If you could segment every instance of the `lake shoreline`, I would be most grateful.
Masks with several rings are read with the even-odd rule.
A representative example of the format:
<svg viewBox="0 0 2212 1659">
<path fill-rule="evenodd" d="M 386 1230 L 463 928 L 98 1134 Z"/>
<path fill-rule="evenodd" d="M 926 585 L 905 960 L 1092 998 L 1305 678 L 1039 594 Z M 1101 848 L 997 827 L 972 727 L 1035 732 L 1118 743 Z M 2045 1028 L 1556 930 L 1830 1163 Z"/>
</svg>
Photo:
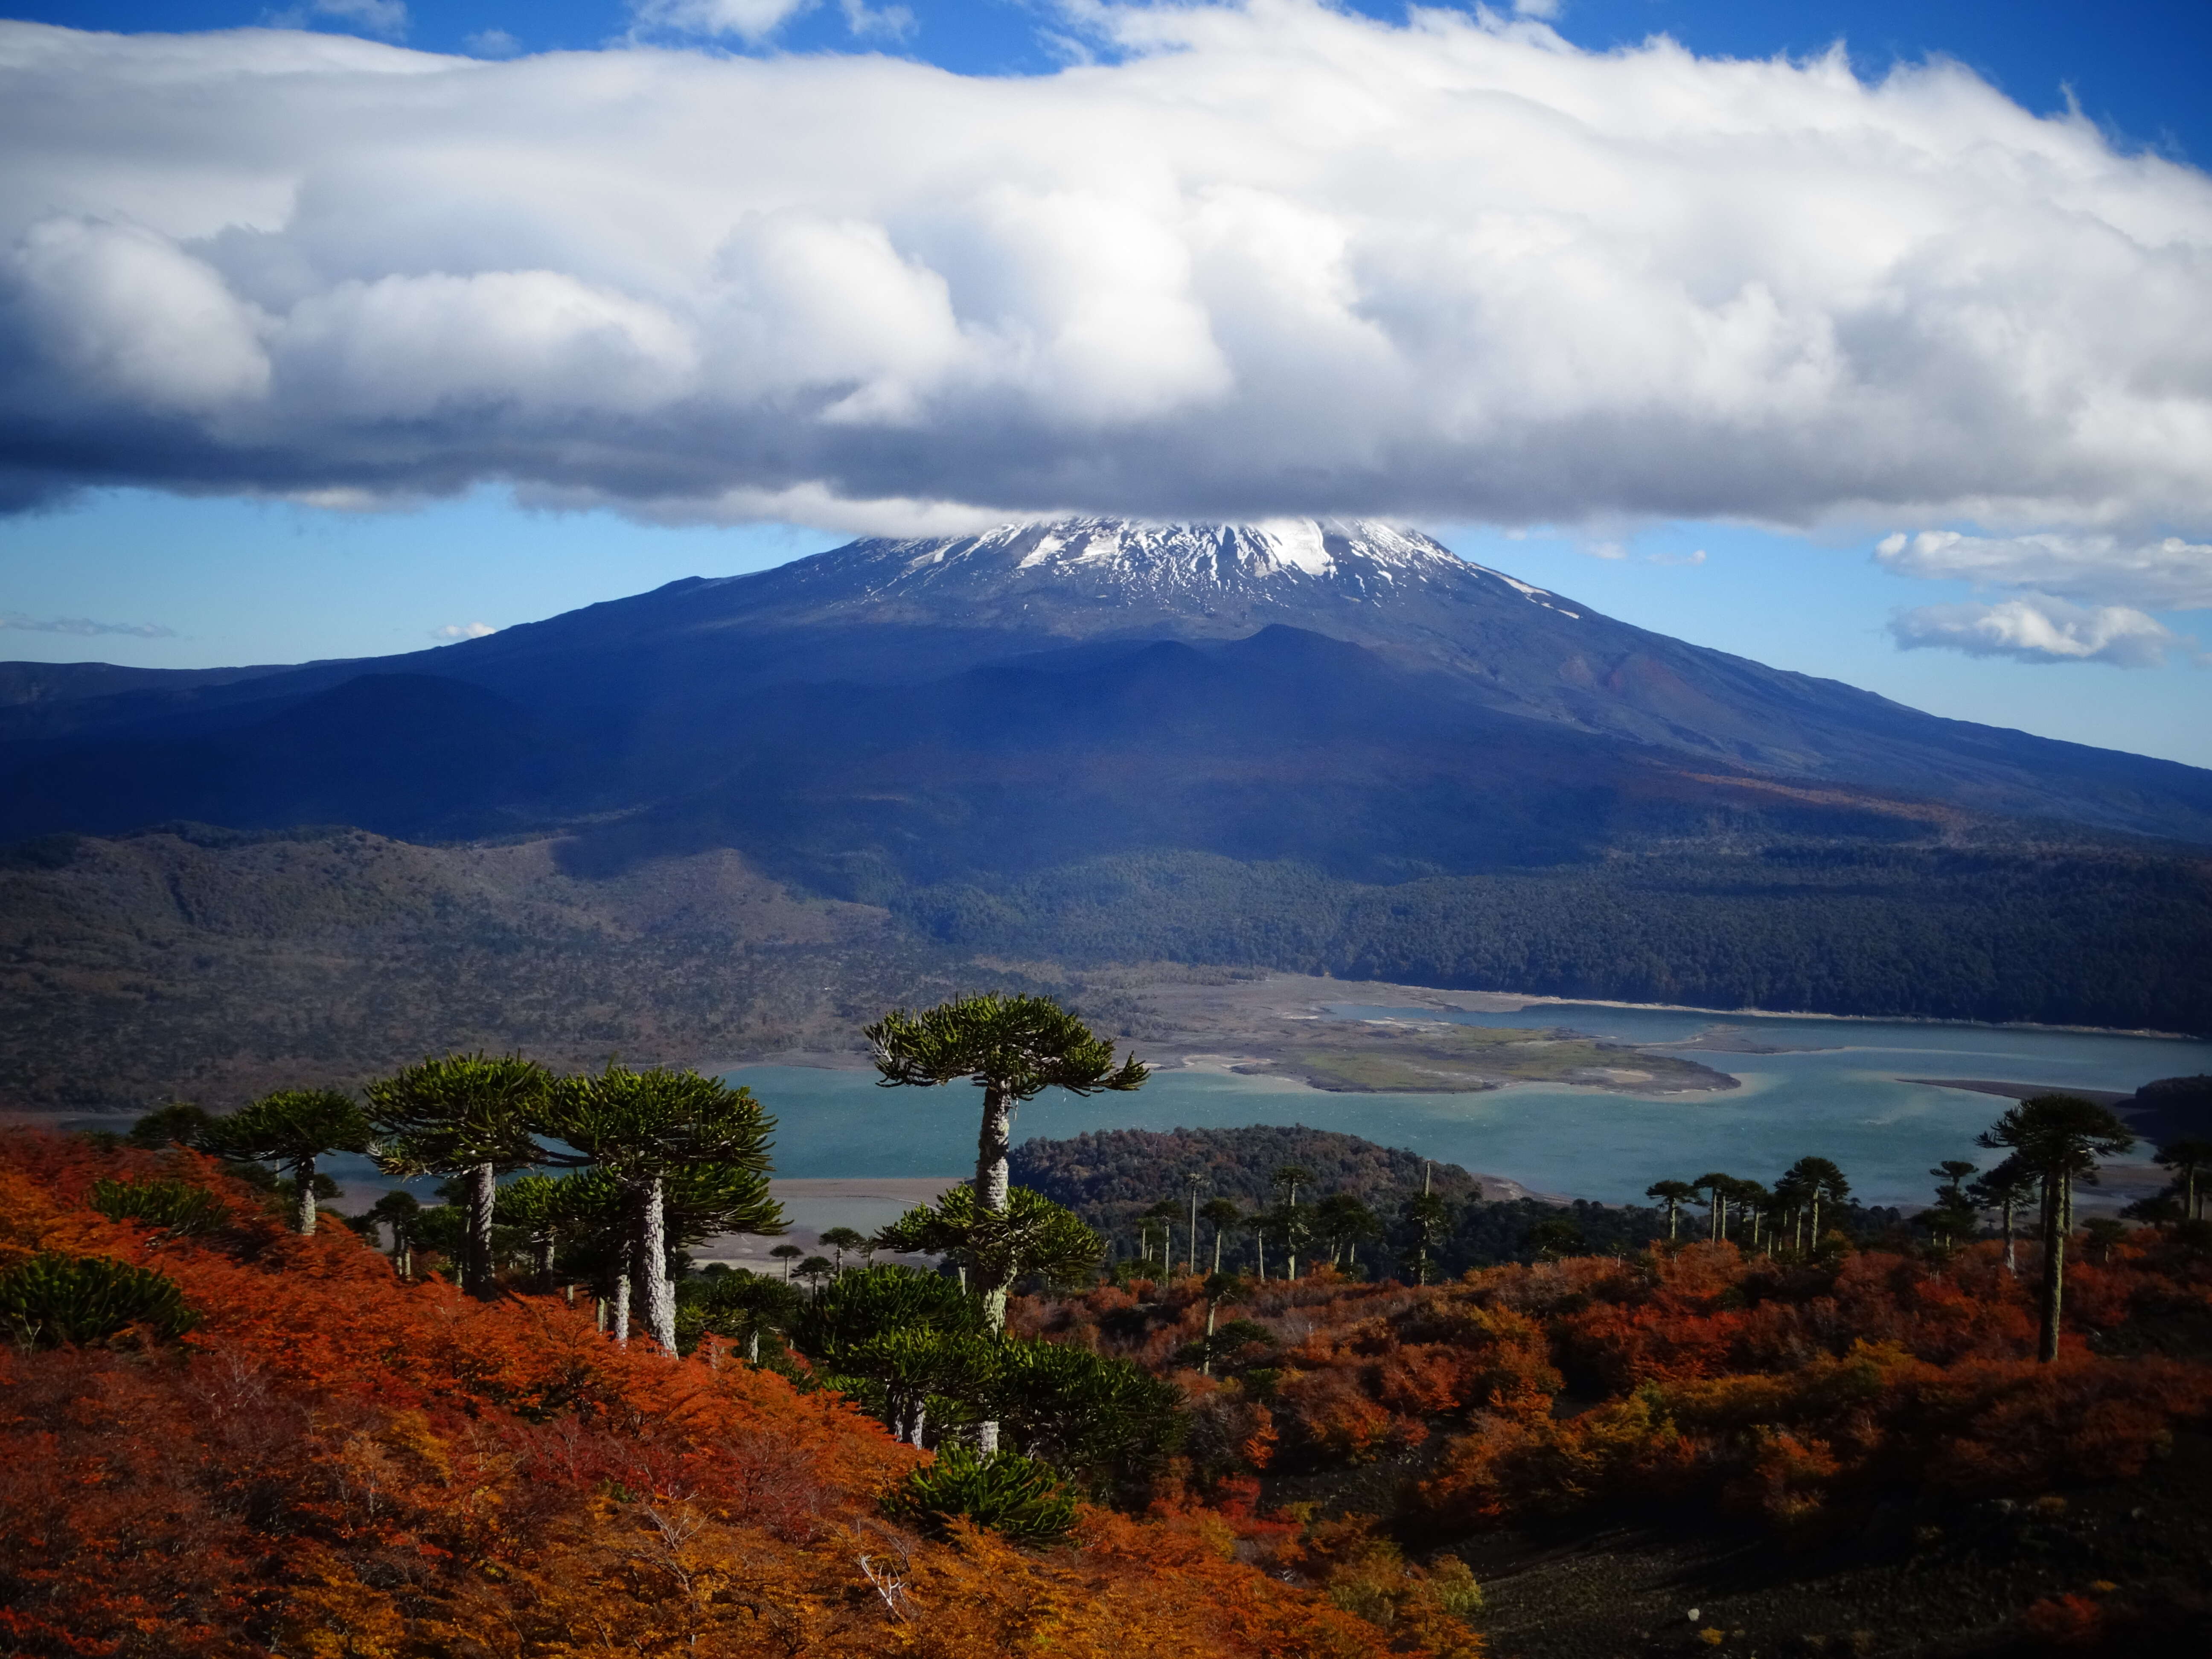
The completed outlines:
<svg viewBox="0 0 2212 1659">
<path fill-rule="evenodd" d="M 1941 1016 L 1836 1013 L 1747 1007 L 1728 1009 L 1698 1006 L 1339 980 L 1323 976 L 1267 973 L 1233 983 L 1274 997 L 1298 997 L 1318 1009 L 1360 1002 L 1358 993 L 1399 993 L 1412 1000 L 1401 1006 L 1465 1013 L 1518 1013 L 1581 1007 L 1625 1012 L 1700 1015 L 1717 1020 L 1816 1021 L 1841 1025 L 1892 1025 L 1942 1030 L 1985 1030 L 1998 1034 L 2044 1034 L 2136 1039 L 2186 1043 L 2207 1041 L 2212 1034 L 2031 1022 L 1991 1022 Z M 788 1066 L 832 1071 L 866 1071 L 872 1068 L 865 1049 L 781 1049 L 698 1060 L 696 1069 L 716 1075 L 749 1066 Z M 1161 1071 L 1203 1069 L 1223 1056 L 1200 1048 L 1178 1058 L 1147 1061 Z M 1126 989 L 1158 993 L 1198 989 L 1185 981 L 1133 974 Z M 1679 1042 L 1636 1045 L 1708 1052 L 1757 1054 L 1773 1050 L 1704 1047 L 1697 1038 Z M 1116 1045 L 1133 1049 L 1158 1039 L 1125 1034 Z M 1266 1056 L 1240 1057 L 1243 1064 L 1264 1063 Z"/>
</svg>

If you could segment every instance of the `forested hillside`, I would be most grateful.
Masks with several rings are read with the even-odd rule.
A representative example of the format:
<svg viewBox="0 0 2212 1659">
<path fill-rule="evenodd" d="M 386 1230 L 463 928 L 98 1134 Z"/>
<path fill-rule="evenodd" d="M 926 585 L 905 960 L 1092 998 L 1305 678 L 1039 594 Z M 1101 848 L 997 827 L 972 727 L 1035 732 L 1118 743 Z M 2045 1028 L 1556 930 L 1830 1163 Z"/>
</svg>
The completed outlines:
<svg viewBox="0 0 2212 1659">
<path fill-rule="evenodd" d="M 283 1083 L 352 1084 L 433 1051 L 526 1048 L 563 1063 L 703 1060 L 808 1047 L 850 1048 L 858 1023 L 883 1006 L 1012 980 L 902 930 L 879 908 L 797 897 L 724 850 L 592 879 L 563 871 L 557 844 L 539 840 L 485 847 L 422 847 L 344 829 L 249 836 L 182 824 L 116 840 L 58 836 L 0 852 L 0 1105 L 100 1111 L 181 1097 L 230 1103 Z"/>
<path fill-rule="evenodd" d="M 1694 1006 L 2142 1027 L 2192 1034 L 2212 1029 L 2212 864 L 2201 858 L 2061 843 L 2046 848 L 1756 842 L 1734 850 L 1658 853 L 1547 868 L 1371 884 L 1333 878 L 1299 863 L 1244 863 L 1200 853 L 1131 854 L 988 884 L 854 887 L 955 948 L 1090 963 L 1164 960 L 1255 965 L 1347 978 Z"/>
<path fill-rule="evenodd" d="M 1108 1238 L 1113 1255 L 1137 1262 L 1193 1260 L 1189 1214 L 1194 1206 L 1200 1232 L 1194 1259 L 1210 1267 L 1218 1237 L 1225 1270 L 1249 1273 L 1260 1266 L 1261 1240 L 1272 1236 L 1279 1276 L 1286 1240 L 1344 1269 L 1366 1262 L 1372 1275 L 1447 1279 L 1476 1269 L 1579 1254 L 1629 1256 L 1685 1226 L 1693 1237 L 1705 1218 L 1695 1206 L 1671 1226 L 1664 1208 L 1486 1194 L 1467 1170 L 1345 1133 L 1297 1126 L 1258 1125 L 1235 1128 L 1099 1131 L 1065 1139 L 1031 1139 L 1013 1151 L 1014 1180 L 1067 1206 Z M 1850 1238 L 1896 1233 L 1904 1224 L 1899 1210 L 1846 1200 L 1831 1208 L 1822 1224 Z M 1305 1214 L 1289 1203 L 1285 1171 L 1296 1171 Z M 1204 1201 L 1189 1204 L 1194 1185 Z"/>
<path fill-rule="evenodd" d="M 0 850 L 0 1106 L 143 1109 L 165 1097 L 237 1098 L 288 1079 L 351 1083 L 431 1050 L 528 1048 L 571 1064 L 617 1053 L 644 1061 L 738 1060 L 790 1050 L 848 1050 L 869 1011 L 964 989 L 1055 988 L 1082 1000 L 1085 977 L 1121 963 L 1195 963 L 1605 1000 L 2212 1030 L 2212 867 L 2198 860 L 2121 852 L 1777 845 L 1377 886 L 1332 879 L 1310 868 L 1186 853 L 1118 856 L 996 884 L 908 888 L 878 864 L 836 884 L 845 897 L 811 896 L 726 849 L 594 867 L 565 839 L 431 848 L 337 828 L 252 835 L 178 824 L 112 840 L 59 836 Z"/>
</svg>

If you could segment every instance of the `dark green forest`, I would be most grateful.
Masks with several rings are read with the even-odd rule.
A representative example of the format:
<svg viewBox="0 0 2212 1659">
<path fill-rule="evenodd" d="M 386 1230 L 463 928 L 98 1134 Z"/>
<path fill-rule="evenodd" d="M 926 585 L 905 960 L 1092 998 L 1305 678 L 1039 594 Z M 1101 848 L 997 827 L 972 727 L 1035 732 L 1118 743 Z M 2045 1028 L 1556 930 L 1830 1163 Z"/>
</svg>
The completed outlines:
<svg viewBox="0 0 2212 1659">
<path fill-rule="evenodd" d="M 1664 1210 L 1638 1206 L 1486 1198 L 1479 1180 L 1464 1168 L 1349 1134 L 1297 1126 L 1257 1125 L 1235 1128 L 1099 1131 L 1061 1139 L 1032 1139 L 1014 1149 L 1010 1167 L 1013 1181 L 1068 1207 L 1105 1237 L 1116 1261 L 1142 1261 L 1148 1240 L 1155 1259 L 1170 1229 L 1175 1260 L 1188 1258 L 1188 1205 L 1194 1179 L 1200 1199 L 1198 1253 L 1202 1266 L 1212 1261 L 1216 1228 L 1223 1229 L 1223 1266 L 1242 1273 L 1255 1267 L 1255 1226 L 1268 1233 L 1278 1273 L 1282 1238 L 1294 1230 L 1325 1259 L 1333 1244 L 1353 1243 L 1377 1275 L 1407 1272 L 1425 1243 L 1431 1278 L 1451 1278 L 1472 1269 L 1571 1254 L 1632 1255 L 1670 1231 Z M 1874 1238 L 1904 1228 L 1900 1211 L 1851 1203 L 1837 1206 L 1830 1224 L 1852 1238 Z M 1293 1228 L 1285 1214 L 1285 1170 L 1297 1170 L 1307 1217 Z M 1425 1229 L 1415 1201 L 1425 1190 L 1435 1204 Z M 1225 1201 L 1242 1213 L 1234 1221 L 1205 1206 Z M 1702 1223 L 1689 1211 L 1682 1224 L 1694 1236 Z M 1342 1200 L 1357 1200 L 1365 1217 L 1348 1211 Z"/>
<path fill-rule="evenodd" d="M 1255 966 L 1346 978 L 1697 1006 L 2113 1026 L 2200 1033 L 2212 1030 L 2212 865 L 2104 848 L 2008 850 L 1782 842 L 1730 854 L 1654 852 L 1549 869 L 1430 878 L 1384 887 L 1339 879 L 1297 863 L 1244 863 L 1206 854 L 1160 851 L 1104 858 L 1005 881 L 947 884 L 872 894 L 918 929 L 957 949 L 1085 963 L 1167 960 Z"/>
</svg>

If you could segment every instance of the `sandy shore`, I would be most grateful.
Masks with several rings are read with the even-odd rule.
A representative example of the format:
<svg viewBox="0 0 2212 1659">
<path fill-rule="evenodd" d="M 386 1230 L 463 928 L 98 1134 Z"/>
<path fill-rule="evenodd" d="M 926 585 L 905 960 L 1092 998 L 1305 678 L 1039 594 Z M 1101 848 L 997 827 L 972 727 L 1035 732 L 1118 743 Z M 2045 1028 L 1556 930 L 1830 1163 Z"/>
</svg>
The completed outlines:
<svg viewBox="0 0 2212 1659">
<path fill-rule="evenodd" d="M 830 1254 L 819 1243 L 823 1231 L 842 1225 L 868 1236 L 916 1206 L 933 1201 L 942 1192 L 969 1177 L 957 1174 L 934 1177 L 860 1179 L 775 1179 L 770 1183 L 771 1195 L 783 1206 L 789 1229 L 784 1236 L 725 1235 L 696 1248 L 693 1255 L 700 1264 L 717 1261 L 763 1271 L 781 1271 L 781 1263 L 769 1253 L 780 1244 L 792 1244 L 808 1255 Z"/>
<path fill-rule="evenodd" d="M 2131 1092 L 2094 1090 L 2060 1085 L 2021 1083 L 1988 1080 L 1900 1078 L 1901 1082 L 1980 1093 L 2019 1101 L 2049 1093 L 2063 1093 L 2110 1107 L 2134 1097 Z"/>
</svg>

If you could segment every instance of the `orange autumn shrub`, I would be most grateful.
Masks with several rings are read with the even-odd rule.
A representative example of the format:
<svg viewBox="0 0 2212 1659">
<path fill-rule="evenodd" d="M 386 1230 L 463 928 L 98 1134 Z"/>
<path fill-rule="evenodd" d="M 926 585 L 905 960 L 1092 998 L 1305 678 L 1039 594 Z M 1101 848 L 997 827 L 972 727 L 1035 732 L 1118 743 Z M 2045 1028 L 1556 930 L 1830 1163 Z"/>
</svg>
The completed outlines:
<svg viewBox="0 0 2212 1659">
<path fill-rule="evenodd" d="M 1285 1372 L 1279 1386 L 1277 1420 L 1296 1426 L 1298 1447 L 1313 1461 L 1337 1465 L 1370 1462 L 1386 1452 L 1426 1437 L 1425 1425 L 1390 1411 L 1362 1386 L 1358 1373 L 1333 1368 Z"/>
<path fill-rule="evenodd" d="M 1600 1497 L 1661 1498 L 1686 1490 L 1699 1449 L 1675 1424 L 1653 1388 L 1567 1419 L 1479 1418 L 1472 1431 L 1451 1440 L 1436 1472 L 1418 1486 L 1417 1505 L 1432 1522 L 1463 1530 L 1527 1514 L 1561 1514 Z"/>
<path fill-rule="evenodd" d="M 1823 1356 L 1791 1371 L 1648 1382 L 1629 1395 L 1567 1419 L 1517 1423 L 1492 1419 L 1452 1442 L 1419 1500 L 1430 1516 L 1446 1524 L 1478 1525 L 1525 1513 L 1556 1513 L 1597 1499 L 1673 1498 L 1700 1491 L 1781 1522 L 1803 1521 L 1838 1496 L 1911 1488 L 1972 1495 L 2041 1491 L 2054 1484 L 2134 1474 L 2169 1441 L 2172 1425 L 2212 1413 L 2212 1368 L 2160 1359 L 2112 1361 L 2077 1355 L 2052 1366 L 2017 1359 L 1936 1366 L 1890 1343 L 1858 1343 L 1843 1358 Z"/>
<path fill-rule="evenodd" d="M 1267 1330 L 1274 1346 L 1242 1383 L 1188 1375 L 1200 1474 L 1217 1480 L 1237 1462 L 1224 1425 L 1264 1406 L 1275 1436 L 1240 1467 L 1291 1471 L 1363 1462 L 1439 1436 L 1446 1443 L 1417 1500 L 1432 1525 L 1475 1525 L 1597 1503 L 1698 1497 L 1794 1525 L 1891 1491 L 2018 1493 L 2136 1471 L 2165 1444 L 2174 1426 L 2212 1414 L 2202 1334 L 2212 1331 L 2212 1261 L 2182 1237 L 2139 1231 L 2070 1268 L 2068 1322 L 2059 1364 L 2036 1365 L 2033 1246 L 2016 1278 L 1989 1241 L 1937 1254 L 1830 1249 L 1811 1261 L 1780 1261 L 1724 1243 L 1698 1243 L 1626 1259 L 1587 1258 L 1478 1270 L 1448 1285 L 1351 1283 L 1329 1275 L 1247 1288 L 1232 1313 Z M 1174 1372 L 1176 1347 L 1203 1311 L 1196 1280 L 1030 1306 L 1034 1323 Z"/>
<path fill-rule="evenodd" d="M 1431 1643 L 1419 1618 L 1384 1626 L 1240 1560 L 1249 1515 L 1188 1510 L 1140 1519 L 1087 1509 L 1073 1547 L 1035 1555 L 967 1528 L 933 1542 L 885 1523 L 878 1499 L 921 1456 L 835 1396 L 741 1364 L 616 1348 L 558 1299 L 516 1297 L 476 1303 L 441 1283 L 406 1285 L 349 1231 L 290 1236 L 248 1190 L 189 1153 L 104 1152 L 81 1142 L 23 1134 L 0 1143 L 0 1252 L 64 1251 L 154 1265 L 179 1285 L 203 1322 L 173 1346 L 0 1353 L 0 1650 L 27 1656 L 327 1656 L 329 1659 L 559 1659 L 589 1653 L 971 1659 L 1042 1645 L 1071 1655 L 1371 1656 L 1475 1650 Z M 189 1178 L 222 1195 L 230 1220 L 216 1231 L 172 1241 L 82 1208 L 94 1179 Z"/>
<path fill-rule="evenodd" d="M 1308 1518 L 1273 1542 L 1267 1558 L 1273 1571 L 1295 1574 L 1320 1583 L 1333 1604 L 1441 1656 L 1475 1656 L 1484 1650 L 1465 1622 L 1482 1607 L 1481 1591 L 1463 1561 L 1447 1553 L 1423 1566 L 1409 1560 L 1399 1545 L 1380 1534 L 1375 1516 L 1351 1514 L 1328 1519 Z"/>
</svg>

